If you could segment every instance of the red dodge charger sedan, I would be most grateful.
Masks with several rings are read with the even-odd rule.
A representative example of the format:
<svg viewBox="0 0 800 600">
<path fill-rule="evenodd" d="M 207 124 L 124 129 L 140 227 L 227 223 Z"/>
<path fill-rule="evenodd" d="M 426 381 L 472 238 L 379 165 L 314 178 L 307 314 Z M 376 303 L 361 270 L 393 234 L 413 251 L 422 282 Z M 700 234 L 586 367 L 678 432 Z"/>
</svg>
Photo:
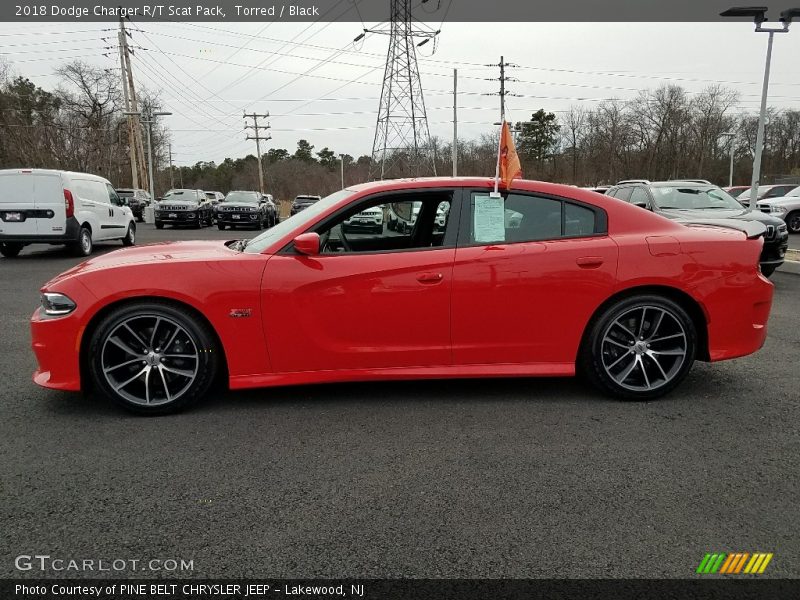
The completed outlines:
<svg viewBox="0 0 800 600">
<path fill-rule="evenodd" d="M 572 187 L 531 181 L 515 181 L 512 189 L 492 194 L 493 180 L 485 178 L 437 178 L 369 183 L 336 192 L 251 240 L 176 242 L 124 249 L 93 258 L 59 275 L 42 288 L 42 304 L 32 316 L 33 347 L 40 365 L 33 378 L 38 385 L 61 390 L 95 390 L 130 410 L 159 414 L 183 408 L 203 397 L 214 380 L 223 376 L 231 389 L 337 381 L 518 376 L 571 376 L 578 370 L 603 391 L 624 399 L 651 399 L 670 391 L 685 377 L 694 360 L 717 361 L 755 353 L 764 343 L 774 287 L 758 271 L 762 232 L 732 229 L 718 224 L 683 225 L 606 196 Z M 404 223 L 402 227 L 357 233 L 342 225 L 375 210 L 384 211 L 384 222 Z"/>
</svg>

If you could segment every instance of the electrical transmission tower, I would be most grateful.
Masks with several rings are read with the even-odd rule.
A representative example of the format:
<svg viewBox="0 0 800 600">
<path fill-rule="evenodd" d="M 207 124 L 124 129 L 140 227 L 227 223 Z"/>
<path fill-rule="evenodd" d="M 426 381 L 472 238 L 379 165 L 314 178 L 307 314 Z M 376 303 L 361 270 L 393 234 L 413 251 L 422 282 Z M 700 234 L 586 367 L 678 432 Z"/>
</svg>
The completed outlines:
<svg viewBox="0 0 800 600">
<path fill-rule="evenodd" d="M 259 192 L 263 194 L 265 190 L 264 185 L 264 177 L 260 146 L 262 140 L 266 141 L 272 138 L 270 135 L 263 136 L 259 135 L 259 130 L 266 130 L 270 128 L 270 124 L 263 125 L 259 125 L 258 121 L 259 117 L 265 119 L 269 117 L 269 113 L 261 114 L 252 113 L 243 115 L 244 120 L 252 119 L 253 123 L 245 125 L 245 129 L 253 129 L 254 134 L 245 136 L 247 140 L 255 140 L 256 144 L 258 165 L 259 187 Z"/>
<path fill-rule="evenodd" d="M 389 28 L 365 29 L 365 33 L 389 34 L 389 45 L 372 153 L 370 179 L 435 174 L 435 163 L 417 62 L 416 47 L 426 43 L 440 32 L 424 28 L 420 23 L 412 23 L 410 0 L 390 0 L 391 11 Z M 415 37 L 424 39 L 415 45 Z"/>
</svg>

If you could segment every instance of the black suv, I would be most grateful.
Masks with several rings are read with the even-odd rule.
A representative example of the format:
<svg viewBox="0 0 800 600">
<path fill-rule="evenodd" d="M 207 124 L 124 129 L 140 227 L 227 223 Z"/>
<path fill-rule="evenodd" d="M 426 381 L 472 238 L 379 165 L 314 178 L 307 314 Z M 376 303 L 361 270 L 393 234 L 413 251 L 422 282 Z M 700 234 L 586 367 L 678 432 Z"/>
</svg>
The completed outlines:
<svg viewBox="0 0 800 600">
<path fill-rule="evenodd" d="M 216 205 L 216 218 L 219 231 L 229 226 L 232 230 L 238 227 L 250 227 L 259 230 L 272 225 L 267 211 L 266 201 L 260 192 L 250 191 L 230 191 L 225 198 Z"/>
<path fill-rule="evenodd" d="M 717 219 L 730 219 L 762 222 L 766 227 L 765 242 L 760 259 L 761 271 L 767 278 L 783 263 L 788 244 L 788 231 L 785 223 L 779 218 L 743 207 L 738 201 L 715 185 L 686 181 L 656 182 L 620 183 L 610 188 L 605 194 L 675 220 L 691 222 L 696 220 Z"/>
<path fill-rule="evenodd" d="M 118 188 L 120 189 L 116 189 L 118 196 L 127 200 L 127 204 L 131 209 L 136 219 L 142 223 L 144 220 L 144 211 L 145 207 L 149 206 L 151 202 L 150 194 L 145 190 L 137 189 Z"/>
</svg>

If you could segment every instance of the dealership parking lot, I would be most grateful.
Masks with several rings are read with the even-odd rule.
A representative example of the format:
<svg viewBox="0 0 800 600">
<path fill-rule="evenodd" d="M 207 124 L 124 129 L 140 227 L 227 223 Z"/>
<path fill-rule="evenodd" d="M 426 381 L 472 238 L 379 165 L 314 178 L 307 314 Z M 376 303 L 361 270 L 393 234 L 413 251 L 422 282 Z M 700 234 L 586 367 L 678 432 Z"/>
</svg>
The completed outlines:
<svg viewBox="0 0 800 600">
<path fill-rule="evenodd" d="M 799 503 L 800 435 L 800 275 L 779 271 L 774 275 L 775 297 L 766 346 L 754 356 L 712 365 L 698 363 L 678 391 L 655 403 L 625 403 L 605 398 L 573 379 L 534 379 L 326 385 L 218 394 L 185 414 L 155 418 L 134 417 L 99 399 L 41 389 L 29 380 L 36 363 L 29 347 L 28 319 L 38 301 L 38 287 L 52 276 L 80 261 L 56 247 L 28 246 L 16 260 L 0 259 L 0 491 L 1 576 L 64 576 L 64 572 L 15 571 L 13 558 L 21 554 L 83 559 L 192 559 L 194 570 L 180 576 L 237 577 L 690 577 L 706 552 L 774 552 L 768 577 L 800 577 Z M 252 238 L 256 231 L 172 230 L 139 223 L 138 244 L 167 240 Z M 120 248 L 116 243 L 96 246 L 98 252 Z M 140 577 L 165 576 L 163 572 L 139 572 Z M 800 248 L 800 236 L 791 236 L 791 247 Z"/>
</svg>

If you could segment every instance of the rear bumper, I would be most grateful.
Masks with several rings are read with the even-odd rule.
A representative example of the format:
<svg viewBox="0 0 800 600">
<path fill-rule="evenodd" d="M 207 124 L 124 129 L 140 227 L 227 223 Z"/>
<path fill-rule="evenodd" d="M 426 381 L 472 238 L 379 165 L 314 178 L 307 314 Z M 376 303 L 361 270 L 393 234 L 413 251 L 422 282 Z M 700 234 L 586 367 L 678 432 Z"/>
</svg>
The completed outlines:
<svg viewBox="0 0 800 600">
<path fill-rule="evenodd" d="M 774 288 L 773 284 L 759 273 L 750 272 L 731 276 L 709 297 L 705 299 L 706 314 L 710 316 L 708 324 L 708 335 L 709 357 L 712 362 L 745 356 L 756 352 L 764 345 L 767 334 L 767 324 L 771 308 Z"/>
<path fill-rule="evenodd" d="M 17 235 L 6 233 L 0 234 L 0 242 L 11 242 L 27 244 L 40 243 L 63 244 L 75 242 L 79 239 L 80 225 L 75 217 L 69 217 L 66 221 L 65 230 L 63 234 L 59 235 L 44 235 L 35 234 Z"/>
</svg>

